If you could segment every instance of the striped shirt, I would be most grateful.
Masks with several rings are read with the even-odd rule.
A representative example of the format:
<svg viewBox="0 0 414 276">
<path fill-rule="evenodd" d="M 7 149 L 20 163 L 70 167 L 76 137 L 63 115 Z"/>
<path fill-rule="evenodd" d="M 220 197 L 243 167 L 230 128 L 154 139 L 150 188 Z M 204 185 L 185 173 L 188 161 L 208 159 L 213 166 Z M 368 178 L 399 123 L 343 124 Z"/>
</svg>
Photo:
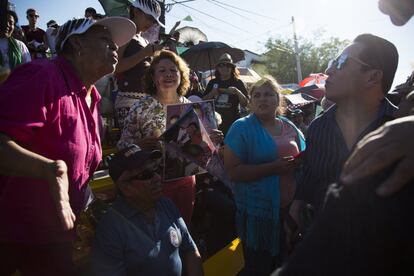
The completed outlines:
<svg viewBox="0 0 414 276">
<path fill-rule="evenodd" d="M 298 189 L 295 197 L 298 200 L 302 200 L 313 205 L 317 211 L 322 208 L 325 194 L 330 183 L 337 182 L 344 163 L 351 153 L 353 146 L 350 151 L 347 146 L 344 138 L 335 118 L 336 106 L 333 106 L 324 114 L 314 120 L 308 128 L 306 140 L 307 145 L 304 157 L 301 175 L 298 182 Z M 357 142 L 368 133 L 376 129 L 385 122 L 393 119 L 393 113 L 397 108 L 386 99 L 384 99 L 380 107 L 377 118 L 358 136 Z"/>
</svg>

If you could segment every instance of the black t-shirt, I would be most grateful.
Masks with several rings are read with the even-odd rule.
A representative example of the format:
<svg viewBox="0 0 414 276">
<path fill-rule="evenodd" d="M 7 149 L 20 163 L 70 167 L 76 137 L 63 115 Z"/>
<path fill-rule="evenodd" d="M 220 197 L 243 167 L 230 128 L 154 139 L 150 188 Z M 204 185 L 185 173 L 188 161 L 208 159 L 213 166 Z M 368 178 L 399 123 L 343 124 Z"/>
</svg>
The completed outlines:
<svg viewBox="0 0 414 276">
<path fill-rule="evenodd" d="M 239 97 L 224 91 L 225 92 L 220 92 L 219 96 L 215 98 L 215 109 L 222 117 L 222 123 L 219 128 L 225 135 L 234 121 L 240 118 L 239 108 Z M 239 79 L 220 80 L 216 78 L 208 83 L 205 93 L 205 95 L 209 94 L 213 88 L 214 85 L 217 84 L 219 88 L 223 88 L 225 89 L 233 86 L 240 90 L 246 97 L 248 97 L 246 88 L 244 83 Z"/>
<path fill-rule="evenodd" d="M 139 92 L 139 93 L 143 92 L 142 79 L 144 75 L 146 70 L 149 66 L 149 63 L 151 59 L 147 57 L 133 67 L 128 70 L 123 72 L 116 75 L 118 83 L 119 90 L 123 92 Z M 128 57 L 133 55 L 140 51 L 146 47 L 147 43 L 144 38 L 138 37 L 134 37 L 129 43 L 125 50 L 123 57 Z"/>
</svg>

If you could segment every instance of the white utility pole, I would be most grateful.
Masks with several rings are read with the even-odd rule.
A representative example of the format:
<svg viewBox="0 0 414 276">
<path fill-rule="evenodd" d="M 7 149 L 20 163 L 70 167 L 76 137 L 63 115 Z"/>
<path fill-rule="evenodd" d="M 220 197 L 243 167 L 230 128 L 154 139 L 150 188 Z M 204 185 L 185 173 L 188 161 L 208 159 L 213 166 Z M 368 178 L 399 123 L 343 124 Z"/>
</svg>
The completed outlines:
<svg viewBox="0 0 414 276">
<path fill-rule="evenodd" d="M 297 43 L 296 29 L 294 17 L 292 16 L 293 33 L 294 41 L 294 45 L 296 61 L 296 69 L 297 73 L 298 83 L 302 81 L 302 75 L 300 59 L 299 54 L 298 41 Z"/>
</svg>

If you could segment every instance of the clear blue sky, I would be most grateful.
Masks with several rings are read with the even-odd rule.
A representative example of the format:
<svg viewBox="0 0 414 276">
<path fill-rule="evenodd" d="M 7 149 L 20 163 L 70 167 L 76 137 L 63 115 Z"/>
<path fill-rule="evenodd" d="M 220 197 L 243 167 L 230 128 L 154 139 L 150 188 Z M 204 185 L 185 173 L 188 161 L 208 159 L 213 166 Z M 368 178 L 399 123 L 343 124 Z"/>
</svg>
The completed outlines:
<svg viewBox="0 0 414 276">
<path fill-rule="evenodd" d="M 380 12 L 377 7 L 377 0 L 246 0 L 198 0 L 182 5 L 174 5 L 166 15 L 167 30 L 171 29 L 175 22 L 189 15 L 193 18 L 193 22 L 182 22 L 181 27 L 186 25 L 200 28 L 208 37 L 209 41 L 222 41 L 239 48 L 261 53 L 265 50 L 264 44 L 269 37 L 292 37 L 291 17 L 295 15 L 298 35 L 312 40 L 315 30 L 323 28 L 326 32 L 325 37 L 333 36 L 351 40 L 361 33 L 369 32 L 387 39 L 394 43 L 400 52 L 400 61 L 394 85 L 403 82 L 414 67 L 414 17 L 409 23 L 402 27 L 394 26 L 385 15 Z M 25 13 L 27 8 L 32 7 L 38 10 L 40 27 L 45 28 L 46 22 L 51 19 L 55 19 L 60 24 L 74 17 L 82 17 L 86 7 L 94 7 L 98 12 L 103 13 L 100 3 L 96 0 L 71 0 L 67 1 L 25 0 L 11 0 L 15 4 L 21 25 L 27 24 Z M 171 0 L 165 0 L 167 4 L 174 2 Z"/>
</svg>

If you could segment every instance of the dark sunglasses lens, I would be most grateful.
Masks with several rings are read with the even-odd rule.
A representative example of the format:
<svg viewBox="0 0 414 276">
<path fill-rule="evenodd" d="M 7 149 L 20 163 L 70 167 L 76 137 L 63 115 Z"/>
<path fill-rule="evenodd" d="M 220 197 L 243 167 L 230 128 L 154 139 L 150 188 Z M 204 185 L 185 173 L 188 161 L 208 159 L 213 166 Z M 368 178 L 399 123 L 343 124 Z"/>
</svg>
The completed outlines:
<svg viewBox="0 0 414 276">
<path fill-rule="evenodd" d="M 232 66 L 232 64 L 226 63 L 222 63 L 217 65 L 219 66 L 217 67 L 224 68 L 224 67 L 231 68 Z"/>
<path fill-rule="evenodd" d="M 136 177 L 136 179 L 141 180 L 150 180 L 154 175 L 155 174 L 154 171 L 150 170 L 144 170 L 141 174 Z"/>
</svg>

